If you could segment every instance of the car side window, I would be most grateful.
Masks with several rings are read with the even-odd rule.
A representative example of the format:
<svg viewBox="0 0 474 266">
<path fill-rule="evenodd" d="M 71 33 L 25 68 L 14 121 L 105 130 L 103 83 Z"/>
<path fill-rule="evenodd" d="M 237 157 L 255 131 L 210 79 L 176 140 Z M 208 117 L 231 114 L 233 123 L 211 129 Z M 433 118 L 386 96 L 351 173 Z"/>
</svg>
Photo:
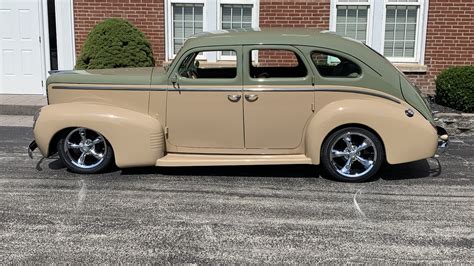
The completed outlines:
<svg viewBox="0 0 474 266">
<path fill-rule="evenodd" d="M 249 73 L 251 78 L 294 78 L 307 76 L 307 71 L 306 67 L 299 56 L 294 52 L 290 50 L 278 49 L 258 49 L 254 50 L 251 50 L 249 55 L 250 59 Z"/>
<path fill-rule="evenodd" d="M 355 78 L 360 77 L 362 72 L 360 67 L 355 63 L 345 58 L 335 55 L 323 52 L 316 51 L 311 53 L 311 58 L 317 70 L 322 77 L 335 78 Z"/>
<path fill-rule="evenodd" d="M 226 78 L 231 79 L 236 77 L 237 73 L 237 59 L 236 52 L 231 50 L 221 50 L 219 51 L 204 51 L 192 53 L 187 56 L 182 62 L 178 69 L 178 74 L 183 77 L 193 79 L 224 79 Z M 218 60 L 215 62 L 211 62 L 207 60 L 205 54 L 209 55 L 213 53 L 216 55 L 225 54 L 229 60 Z"/>
</svg>

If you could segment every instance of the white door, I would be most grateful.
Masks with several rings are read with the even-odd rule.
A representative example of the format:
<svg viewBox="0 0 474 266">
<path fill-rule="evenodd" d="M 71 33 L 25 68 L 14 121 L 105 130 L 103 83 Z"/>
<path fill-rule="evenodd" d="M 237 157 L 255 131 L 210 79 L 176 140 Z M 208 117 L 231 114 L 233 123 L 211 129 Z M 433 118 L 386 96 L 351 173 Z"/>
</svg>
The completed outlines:
<svg viewBox="0 0 474 266">
<path fill-rule="evenodd" d="M 41 53 L 40 30 L 41 26 L 40 13 L 40 5 L 41 1 L 33 0 L 0 0 L 0 93 L 17 94 L 43 94 L 42 82 L 43 78 L 43 65 Z"/>
</svg>

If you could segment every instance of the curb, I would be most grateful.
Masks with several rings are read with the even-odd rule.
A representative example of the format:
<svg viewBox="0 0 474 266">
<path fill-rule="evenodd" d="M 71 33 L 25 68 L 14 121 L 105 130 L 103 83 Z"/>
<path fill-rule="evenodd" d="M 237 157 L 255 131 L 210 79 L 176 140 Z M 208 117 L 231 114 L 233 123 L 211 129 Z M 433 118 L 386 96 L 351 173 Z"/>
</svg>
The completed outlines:
<svg viewBox="0 0 474 266">
<path fill-rule="evenodd" d="M 29 116 L 33 116 L 36 112 L 39 109 L 44 106 L 38 105 L 0 105 L 0 115 L 16 115 Z"/>
</svg>

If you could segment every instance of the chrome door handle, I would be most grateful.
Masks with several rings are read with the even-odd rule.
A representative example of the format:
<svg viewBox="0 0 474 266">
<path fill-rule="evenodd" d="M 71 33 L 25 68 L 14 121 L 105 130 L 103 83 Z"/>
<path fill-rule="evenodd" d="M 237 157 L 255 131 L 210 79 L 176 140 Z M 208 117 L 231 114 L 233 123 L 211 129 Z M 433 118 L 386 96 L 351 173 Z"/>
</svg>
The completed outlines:
<svg viewBox="0 0 474 266">
<path fill-rule="evenodd" d="M 241 99 L 241 95 L 229 95 L 227 96 L 230 101 L 233 102 L 237 102 Z"/>
<path fill-rule="evenodd" d="M 252 94 L 248 95 L 245 95 L 246 100 L 250 102 L 253 102 L 257 100 L 258 99 L 258 95 Z"/>
</svg>

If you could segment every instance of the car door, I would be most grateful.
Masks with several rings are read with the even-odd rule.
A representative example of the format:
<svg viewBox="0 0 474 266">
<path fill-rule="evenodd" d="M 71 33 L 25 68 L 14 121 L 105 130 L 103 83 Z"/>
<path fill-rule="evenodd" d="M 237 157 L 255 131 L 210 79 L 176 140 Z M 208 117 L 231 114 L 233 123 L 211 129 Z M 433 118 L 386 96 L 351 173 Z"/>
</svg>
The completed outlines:
<svg viewBox="0 0 474 266">
<path fill-rule="evenodd" d="M 214 152 L 218 149 L 243 149 L 244 147 L 241 60 L 241 46 L 226 46 L 222 48 L 203 48 L 193 49 L 184 54 L 171 73 L 167 98 L 166 126 L 168 131 L 168 142 L 177 147 L 179 151 L 188 152 L 187 148 L 194 148 L 192 151 L 200 153 L 210 149 Z M 209 62 L 201 58 L 206 55 L 210 56 L 223 52 L 234 55 L 235 60 L 223 62 Z"/>
<path fill-rule="evenodd" d="M 296 47 L 276 45 L 271 46 L 260 45 L 256 46 L 244 46 L 243 50 L 244 64 L 244 106 L 245 128 L 245 146 L 249 149 L 297 149 L 302 143 L 305 126 L 313 113 L 314 93 L 311 71 L 302 53 Z"/>
</svg>

